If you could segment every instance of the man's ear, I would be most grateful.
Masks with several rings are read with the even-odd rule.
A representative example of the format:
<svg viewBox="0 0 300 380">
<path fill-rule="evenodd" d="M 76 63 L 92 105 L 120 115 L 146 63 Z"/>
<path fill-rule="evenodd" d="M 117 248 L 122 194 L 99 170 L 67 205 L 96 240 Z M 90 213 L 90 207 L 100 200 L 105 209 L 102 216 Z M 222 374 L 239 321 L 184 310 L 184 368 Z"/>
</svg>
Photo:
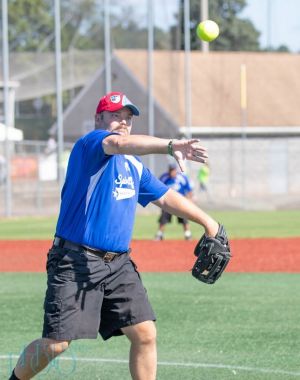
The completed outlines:
<svg viewBox="0 0 300 380">
<path fill-rule="evenodd" d="M 101 114 L 95 114 L 95 119 L 98 123 L 101 119 L 102 122 L 104 116 L 103 113 L 99 113 Z"/>
<path fill-rule="evenodd" d="M 95 129 L 100 129 L 101 127 L 101 123 L 102 119 L 100 117 L 101 114 L 95 114 Z"/>
</svg>

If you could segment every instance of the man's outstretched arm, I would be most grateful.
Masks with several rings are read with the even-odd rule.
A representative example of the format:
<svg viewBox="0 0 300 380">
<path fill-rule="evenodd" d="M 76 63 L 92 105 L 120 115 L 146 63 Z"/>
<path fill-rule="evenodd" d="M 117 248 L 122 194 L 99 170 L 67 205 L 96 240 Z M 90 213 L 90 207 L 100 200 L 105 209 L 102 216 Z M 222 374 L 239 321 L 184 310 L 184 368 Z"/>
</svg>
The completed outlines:
<svg viewBox="0 0 300 380">
<path fill-rule="evenodd" d="M 206 148 L 201 145 L 198 139 L 183 140 L 158 138 L 156 137 L 145 135 L 133 135 L 125 136 L 114 134 L 115 135 L 110 135 L 105 138 L 102 143 L 104 151 L 107 155 L 120 154 L 140 155 L 155 154 L 171 154 L 178 163 L 182 171 L 185 171 L 185 162 L 186 160 L 204 163 L 208 159 Z"/>
</svg>

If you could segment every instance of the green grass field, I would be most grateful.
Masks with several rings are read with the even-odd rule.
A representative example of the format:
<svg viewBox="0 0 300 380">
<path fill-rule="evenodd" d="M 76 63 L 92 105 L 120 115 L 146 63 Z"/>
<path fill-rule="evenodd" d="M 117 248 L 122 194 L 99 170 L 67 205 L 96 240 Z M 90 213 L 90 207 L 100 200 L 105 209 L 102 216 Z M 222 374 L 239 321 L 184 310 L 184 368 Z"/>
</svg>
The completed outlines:
<svg viewBox="0 0 300 380">
<path fill-rule="evenodd" d="M 300 210 L 294 211 L 237 211 L 211 212 L 210 214 L 226 226 L 227 231 L 231 238 L 266 237 L 283 237 L 300 236 Z M 55 229 L 56 217 L 21 217 L 23 218 L 0 219 L 0 239 L 52 239 Z M 157 224 L 158 215 L 137 215 L 133 238 L 138 239 L 153 239 L 157 228 Z M 172 223 L 166 227 L 166 238 L 171 239 L 182 238 L 182 228 L 174 219 Z M 191 222 L 191 228 L 195 237 L 203 231 L 195 224 Z"/>
<path fill-rule="evenodd" d="M 300 338 L 299 323 L 300 305 L 299 301 L 300 285 L 300 275 L 274 274 L 225 274 L 221 280 L 212 287 L 196 282 L 188 273 L 172 274 L 144 273 L 142 276 L 157 316 L 159 364 L 158 369 L 158 379 L 166 380 L 199 379 L 212 379 L 219 380 L 232 379 L 255 380 L 259 379 L 270 380 L 293 379 L 300 376 L 300 363 L 299 344 Z M 1 313 L 0 379 L 5 379 L 22 348 L 30 341 L 40 336 L 42 316 L 42 305 L 45 287 L 45 274 L 4 274 L 0 275 Z M 77 379 L 125 380 L 130 378 L 127 367 L 127 354 L 129 346 L 126 338 L 122 337 L 105 342 L 101 340 L 85 340 L 73 342 L 70 349 L 64 354 L 65 360 L 53 363 L 47 373 L 41 374 L 38 378 L 50 380 Z"/>
<path fill-rule="evenodd" d="M 299 301 L 300 287 L 300 274 L 265 274 L 225 273 L 215 285 L 211 286 L 197 282 L 189 273 L 143 273 L 142 277 L 157 316 L 158 344 L 158 380 L 232 380 L 284 380 L 300 378 L 300 330 L 299 325 L 300 305 Z M 42 306 L 46 283 L 46 274 L 0 273 L 1 310 L 0 319 L 1 332 L 0 349 L 0 379 L 7 379 L 10 372 L 24 346 L 41 334 L 43 310 Z M 130 380 L 127 359 L 129 344 L 125 337 L 120 337 L 104 342 L 100 338 L 96 340 L 84 340 L 73 342 L 70 348 L 59 361 L 55 361 L 36 379 L 55 380 L 68 379 Z M 212 214 L 226 225 L 231 237 L 284 237 L 300 235 L 300 211 L 278 212 L 221 212 Z M 55 224 L 55 218 L 0 219 L 0 239 L 22 239 L 51 239 Z M 157 216 L 138 216 L 134 234 L 135 238 L 145 238 L 152 239 L 156 229 Z M 180 227 L 174 222 L 168 229 L 168 238 L 182 238 Z M 199 230 L 193 225 L 195 237 Z"/>
</svg>

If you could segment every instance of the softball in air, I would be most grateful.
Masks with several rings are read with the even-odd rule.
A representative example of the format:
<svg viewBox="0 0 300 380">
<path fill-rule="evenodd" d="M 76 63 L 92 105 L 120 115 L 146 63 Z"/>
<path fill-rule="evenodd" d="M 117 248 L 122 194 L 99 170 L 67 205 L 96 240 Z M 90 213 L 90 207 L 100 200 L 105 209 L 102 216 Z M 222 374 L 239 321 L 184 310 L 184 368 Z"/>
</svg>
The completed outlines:
<svg viewBox="0 0 300 380">
<path fill-rule="evenodd" d="M 208 42 L 210 42 L 214 40 L 218 37 L 219 33 L 219 28 L 218 24 L 211 20 L 206 20 L 199 23 L 196 30 L 197 36 L 202 40 Z"/>
</svg>

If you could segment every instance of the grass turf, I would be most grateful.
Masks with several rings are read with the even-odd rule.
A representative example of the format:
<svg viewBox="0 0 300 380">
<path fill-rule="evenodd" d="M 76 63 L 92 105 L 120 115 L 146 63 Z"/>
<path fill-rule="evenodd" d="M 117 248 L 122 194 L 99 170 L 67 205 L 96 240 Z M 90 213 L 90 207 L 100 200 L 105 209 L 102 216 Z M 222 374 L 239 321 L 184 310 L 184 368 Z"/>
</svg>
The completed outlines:
<svg viewBox="0 0 300 380">
<path fill-rule="evenodd" d="M 298 301 L 300 289 L 300 274 L 239 274 L 225 273 L 220 281 L 213 286 L 199 283 L 187 273 L 144 273 L 142 276 L 157 317 L 159 365 L 157 378 L 162 380 L 201 379 L 224 380 L 228 379 L 257 380 L 274 380 L 293 379 L 300 376 L 300 356 L 299 351 L 300 331 L 298 322 L 300 310 L 300 305 Z M 17 359 L 12 355 L 18 355 L 26 344 L 40 335 L 43 314 L 42 305 L 46 279 L 44 274 L 23 274 L 1 273 L 0 278 L 1 308 L 0 379 L 8 378 L 8 374 Z M 49 369 L 36 378 L 53 380 L 65 378 L 74 380 L 91 379 L 125 380 L 130 378 L 126 362 L 129 345 L 125 336 L 104 342 L 100 339 L 96 340 L 82 340 L 74 342 L 64 356 L 67 360 L 53 362 Z"/>
<path fill-rule="evenodd" d="M 237 211 L 211 212 L 210 214 L 226 226 L 228 233 L 231 238 L 239 238 L 278 237 L 291 237 L 300 235 L 300 210 L 292 211 Z M 0 239 L 52 239 L 55 229 L 56 217 L 25 217 L 21 218 L 0 219 Z M 137 215 L 136 220 L 133 237 L 135 239 L 153 239 L 158 225 L 157 221 L 158 215 Z M 166 226 L 166 239 L 172 239 L 182 238 L 182 226 L 178 225 L 173 217 L 173 222 Z M 194 237 L 197 237 L 204 231 L 194 223 L 191 223 L 191 227 Z"/>
<path fill-rule="evenodd" d="M 157 315 L 159 363 L 158 370 L 158 380 L 204 379 L 279 380 L 300 377 L 300 361 L 299 346 L 300 330 L 298 326 L 299 308 L 298 296 L 300 286 L 299 275 L 277 274 L 224 274 L 220 282 L 211 287 L 197 282 L 187 273 L 174 274 L 144 273 L 143 278 Z M 0 278 L 1 308 L 0 322 L 1 330 L 0 353 L 0 379 L 7 378 L 18 354 L 26 344 L 40 335 L 42 319 L 42 307 L 45 285 L 45 274 L 17 274 L 1 273 Z M 130 379 L 126 362 L 129 345 L 125 337 L 113 339 L 104 343 L 100 340 L 73 342 L 70 348 L 64 356 L 67 360 L 56 361 L 51 364 L 50 368 L 36 378 L 56 380 L 66 378 L 77 380 L 85 378 L 100 379 Z M 231 238 L 252 237 L 282 237 L 299 236 L 300 226 L 300 211 L 254 212 L 211 212 L 215 218 L 225 224 Z M 51 239 L 55 228 L 56 218 L 16 218 L 0 220 L 0 239 Z M 157 215 L 137 215 L 134 233 L 134 239 L 152 239 L 157 227 Z M 174 222 L 166 228 L 166 238 L 182 238 L 182 228 Z M 199 227 L 192 223 L 191 227 L 195 237 L 199 235 Z"/>
</svg>

